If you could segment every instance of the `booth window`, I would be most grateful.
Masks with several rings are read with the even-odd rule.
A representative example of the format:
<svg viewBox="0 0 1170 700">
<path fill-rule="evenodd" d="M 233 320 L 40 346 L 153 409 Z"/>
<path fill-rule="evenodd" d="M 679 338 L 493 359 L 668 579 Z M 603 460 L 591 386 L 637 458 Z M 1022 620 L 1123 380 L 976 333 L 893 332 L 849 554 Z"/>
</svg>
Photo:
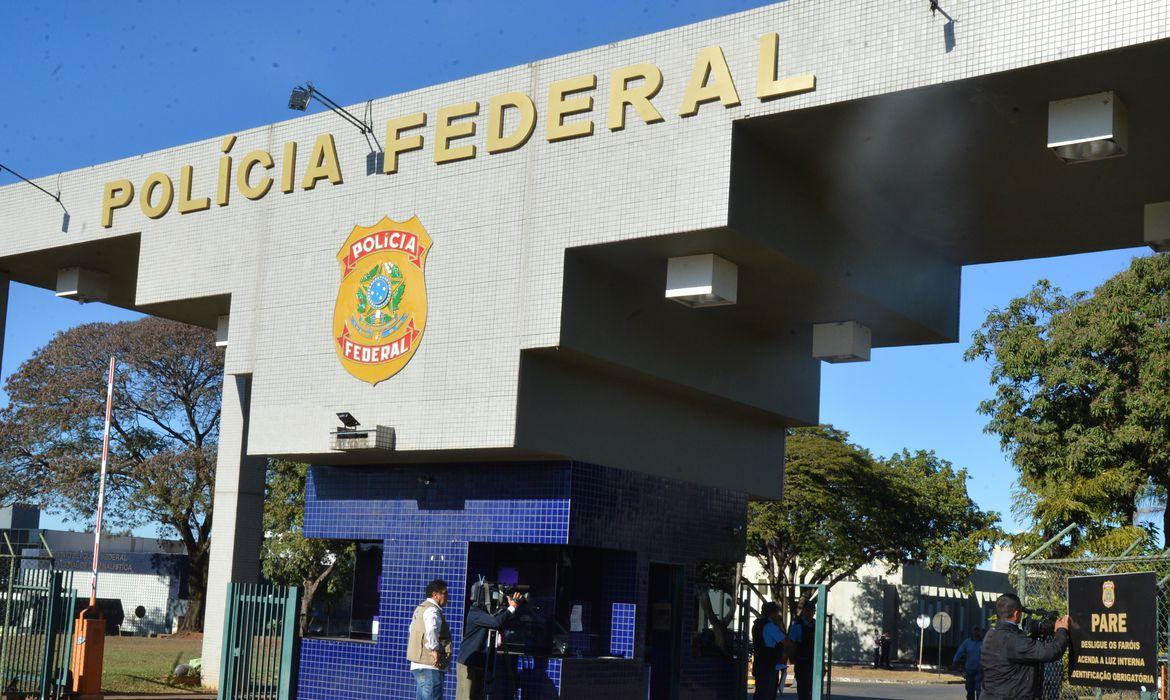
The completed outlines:
<svg viewBox="0 0 1170 700">
<path fill-rule="evenodd" d="M 333 585 L 322 582 L 310 611 L 305 636 L 372 641 L 377 639 L 383 552 L 383 542 L 337 543 L 344 559 L 333 573 Z"/>
<path fill-rule="evenodd" d="M 719 562 L 701 562 L 696 565 L 695 582 L 695 598 L 697 629 L 692 641 L 693 655 L 703 657 L 731 657 L 733 653 L 733 642 L 732 621 L 737 606 L 734 596 L 735 571 L 734 564 Z"/>
<path fill-rule="evenodd" d="M 481 577 L 500 591 L 519 591 L 527 596 L 528 602 L 515 618 L 511 618 L 503 637 L 502 650 L 538 656 L 596 657 L 610 654 L 610 631 L 614 604 L 634 602 L 630 596 L 635 584 L 635 559 L 633 553 L 576 546 L 497 543 L 469 543 L 468 589 Z"/>
</svg>

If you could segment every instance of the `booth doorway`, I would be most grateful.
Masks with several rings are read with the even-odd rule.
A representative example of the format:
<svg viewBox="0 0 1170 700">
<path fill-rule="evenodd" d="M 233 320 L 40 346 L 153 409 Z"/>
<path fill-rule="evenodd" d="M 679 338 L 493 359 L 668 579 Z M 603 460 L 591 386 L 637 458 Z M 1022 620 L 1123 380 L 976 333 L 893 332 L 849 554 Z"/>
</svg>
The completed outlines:
<svg viewBox="0 0 1170 700">
<path fill-rule="evenodd" d="M 650 563 L 649 568 L 648 603 L 648 618 L 646 638 L 645 658 L 649 668 L 649 700 L 676 700 L 679 696 L 679 677 L 681 658 L 682 609 L 682 588 L 683 574 L 681 565 Z"/>
</svg>

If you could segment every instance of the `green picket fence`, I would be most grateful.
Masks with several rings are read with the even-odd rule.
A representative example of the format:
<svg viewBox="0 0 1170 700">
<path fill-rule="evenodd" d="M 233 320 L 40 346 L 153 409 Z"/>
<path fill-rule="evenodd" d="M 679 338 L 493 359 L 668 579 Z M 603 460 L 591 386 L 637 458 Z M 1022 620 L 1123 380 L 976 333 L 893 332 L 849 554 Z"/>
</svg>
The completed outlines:
<svg viewBox="0 0 1170 700">
<path fill-rule="evenodd" d="M 292 700 L 295 696 L 300 592 L 298 588 L 261 584 L 230 583 L 229 587 L 218 693 L 219 700 Z"/>
<path fill-rule="evenodd" d="M 49 562 L 35 558 L 31 561 L 14 554 L 0 556 L 0 676 L 0 697 L 37 698 L 47 700 L 63 697 L 68 691 L 76 602 L 71 572 L 56 571 L 49 568 L 28 568 L 29 563 L 35 566 L 48 566 Z"/>
</svg>

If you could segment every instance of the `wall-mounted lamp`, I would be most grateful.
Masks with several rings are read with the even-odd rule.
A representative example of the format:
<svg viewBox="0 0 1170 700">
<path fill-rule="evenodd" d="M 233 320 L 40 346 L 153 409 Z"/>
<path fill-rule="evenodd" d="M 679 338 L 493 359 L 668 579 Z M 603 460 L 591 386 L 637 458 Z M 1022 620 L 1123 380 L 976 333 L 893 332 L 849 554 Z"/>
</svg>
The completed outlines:
<svg viewBox="0 0 1170 700">
<path fill-rule="evenodd" d="M 668 258 L 668 265 L 665 297 L 689 307 L 694 308 L 730 305 L 735 304 L 737 299 L 737 279 L 738 269 L 736 265 L 714 254 L 697 255 Z"/>
<path fill-rule="evenodd" d="M 1074 98 L 1049 102 L 1048 129 L 1048 148 L 1066 163 L 1081 163 L 1122 156 L 1127 153 L 1128 145 L 1127 112 L 1124 105 L 1114 92 L 1110 91 Z"/>
<path fill-rule="evenodd" d="M 54 194 L 45 189 L 36 183 L 4 165 L 0 163 L 0 172 L 7 171 L 22 181 L 38 190 L 56 201 L 63 211 L 62 232 L 68 233 L 70 218 L 68 210 L 61 200 L 61 195 L 59 186 L 60 182 L 60 175 L 58 175 L 58 192 Z"/>
<path fill-rule="evenodd" d="M 854 321 L 846 322 L 813 324 L 813 355 L 815 359 L 833 363 L 841 363 L 869 361 L 872 341 L 870 328 Z"/>
<path fill-rule="evenodd" d="M 1155 203 L 1144 205 L 1144 239 L 1146 244 L 1156 252 L 1170 252 L 1170 201 Z"/>
<path fill-rule="evenodd" d="M 226 347 L 228 344 L 230 321 L 229 315 L 219 315 L 217 318 L 217 324 L 215 338 L 215 347 Z"/>
<path fill-rule="evenodd" d="M 329 109 L 358 128 L 363 134 L 372 133 L 372 126 L 349 112 L 315 88 L 312 83 L 306 81 L 304 86 L 295 86 L 291 92 L 288 104 L 289 109 L 305 112 L 312 98 L 315 96 Z"/>
<path fill-rule="evenodd" d="M 83 303 L 94 301 L 105 301 L 108 297 L 109 280 L 107 273 L 80 267 L 60 268 L 57 273 L 56 289 L 55 293 L 57 297 L 70 299 Z"/>
</svg>

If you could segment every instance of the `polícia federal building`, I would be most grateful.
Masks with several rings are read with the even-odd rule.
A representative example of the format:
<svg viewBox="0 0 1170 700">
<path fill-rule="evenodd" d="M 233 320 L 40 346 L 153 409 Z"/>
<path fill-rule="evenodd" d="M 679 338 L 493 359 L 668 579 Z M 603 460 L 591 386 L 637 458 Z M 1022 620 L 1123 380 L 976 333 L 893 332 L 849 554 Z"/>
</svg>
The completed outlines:
<svg viewBox="0 0 1170 700">
<path fill-rule="evenodd" d="M 501 657 L 522 697 L 725 698 L 736 694 L 742 667 L 710 623 L 726 602 L 709 595 L 710 574 L 743 561 L 748 501 L 781 496 L 786 428 L 817 423 L 820 363 L 867 360 L 871 349 L 956 341 L 963 265 L 1170 243 L 1170 2 L 1106 0 L 864 1 L 792 0 L 767 7 L 372 101 L 366 131 L 328 111 L 53 176 L 72 215 L 64 227 L 58 204 L 20 183 L 0 188 L 0 267 L 7 279 L 217 330 L 227 353 L 203 665 L 212 684 L 218 672 L 228 583 L 258 580 L 265 461 L 276 456 L 310 463 L 304 524 L 308 536 L 359 542 L 348 619 L 322 625 L 301 643 L 297 680 L 299 698 L 409 698 L 415 693 L 405 657 L 406 628 L 427 581 L 443 577 L 452 587 L 447 612 L 457 643 L 470 585 L 479 578 L 526 587 L 543 617 Z"/>
</svg>

